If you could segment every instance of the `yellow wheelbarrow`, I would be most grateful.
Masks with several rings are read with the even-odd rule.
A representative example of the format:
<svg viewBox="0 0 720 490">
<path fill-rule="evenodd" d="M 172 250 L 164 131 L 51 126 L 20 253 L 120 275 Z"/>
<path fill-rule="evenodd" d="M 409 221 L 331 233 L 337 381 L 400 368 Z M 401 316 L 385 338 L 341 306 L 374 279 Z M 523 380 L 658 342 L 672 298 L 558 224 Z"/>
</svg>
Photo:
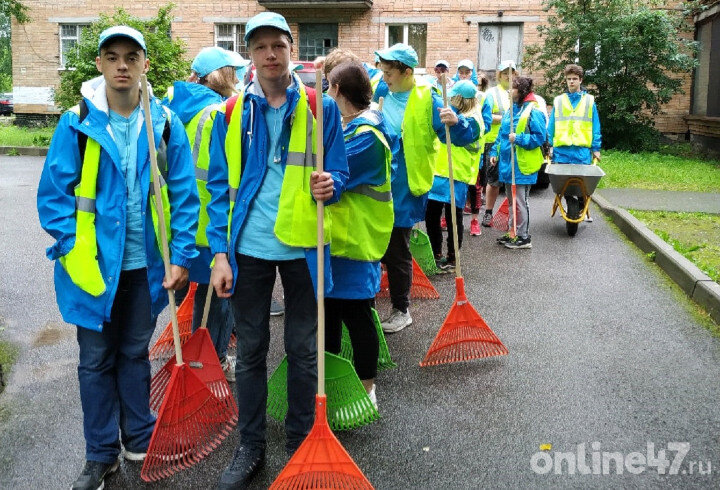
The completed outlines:
<svg viewBox="0 0 720 490">
<path fill-rule="evenodd" d="M 565 222 L 568 235 L 574 237 L 578 228 L 578 224 L 584 220 L 586 216 L 590 217 L 589 210 L 590 198 L 600 180 L 605 174 L 603 170 L 595 164 L 590 165 L 582 164 L 559 164 L 555 163 L 547 165 L 545 171 L 549 178 L 555 196 L 551 216 L 554 216 L 558 208 Z M 563 207 L 562 198 L 565 196 L 571 197 L 568 201 L 568 208 Z M 575 204 L 578 202 L 573 197 L 582 198 L 581 204 Z M 579 209 L 571 209 L 572 205 Z"/>
</svg>

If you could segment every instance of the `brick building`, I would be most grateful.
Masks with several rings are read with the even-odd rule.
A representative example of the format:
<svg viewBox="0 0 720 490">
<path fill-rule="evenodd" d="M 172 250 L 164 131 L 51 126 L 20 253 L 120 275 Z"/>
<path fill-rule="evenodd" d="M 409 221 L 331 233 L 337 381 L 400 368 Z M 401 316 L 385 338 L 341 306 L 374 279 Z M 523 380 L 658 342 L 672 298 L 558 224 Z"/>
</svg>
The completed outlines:
<svg viewBox="0 0 720 490">
<path fill-rule="evenodd" d="M 521 2 L 465 0 L 250 0 L 234 2 L 217 2 L 176 0 L 171 34 L 187 42 L 188 56 L 192 56 L 205 46 L 217 45 L 246 54 L 243 38 L 245 24 L 250 17 L 266 9 L 283 13 L 290 24 L 295 40 L 295 57 L 300 60 L 310 60 L 338 45 L 352 50 L 364 59 L 371 61 L 375 50 L 400 42 L 412 44 L 418 52 L 422 69 L 431 70 L 437 59 L 448 59 L 455 69 L 458 60 L 469 58 L 492 77 L 498 60 L 514 58 L 522 69 L 523 47 L 539 42 L 537 27 L 548 17 L 541 7 L 541 0 L 528 0 Z M 101 12 L 110 13 L 121 6 L 136 17 L 154 16 L 162 2 L 114 2 L 106 0 L 25 0 L 32 22 L 25 25 L 12 24 L 14 99 L 16 113 L 40 115 L 59 112 L 52 99 L 64 64 L 63 52 L 74 47 L 83 26 L 95 20 Z M 660 131 L 680 136 L 687 132 L 686 116 L 690 106 L 690 73 L 686 82 L 686 95 L 676 97 L 657 120 Z M 540 74 L 524 73 L 540 79 Z"/>
</svg>

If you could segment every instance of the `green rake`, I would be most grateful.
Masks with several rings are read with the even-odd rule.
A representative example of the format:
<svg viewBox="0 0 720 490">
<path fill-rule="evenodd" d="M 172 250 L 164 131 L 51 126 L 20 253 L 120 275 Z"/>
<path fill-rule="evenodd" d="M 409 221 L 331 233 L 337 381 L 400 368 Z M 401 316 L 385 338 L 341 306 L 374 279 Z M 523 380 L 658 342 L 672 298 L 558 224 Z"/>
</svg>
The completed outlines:
<svg viewBox="0 0 720 490">
<path fill-rule="evenodd" d="M 325 351 L 326 373 L 325 377 L 327 400 L 327 416 L 330 427 L 334 430 L 351 430 L 371 423 L 381 417 L 367 394 L 350 361 Z M 280 364 L 268 381 L 268 388 L 267 411 L 270 416 L 280 422 L 284 421 L 288 409 L 287 392 L 287 369 L 288 365 L 286 356 Z"/>
<path fill-rule="evenodd" d="M 437 267 L 431 245 L 427 234 L 418 228 L 413 228 L 411 232 L 409 248 L 412 256 L 426 275 L 435 275 L 440 273 L 440 271 Z"/>
<path fill-rule="evenodd" d="M 378 337 L 379 345 L 379 353 L 377 366 L 378 370 L 384 370 L 393 368 L 397 366 L 392 360 L 390 354 L 388 346 L 382 329 L 382 325 L 377 311 L 373 308 L 372 311 Z M 341 349 L 340 356 L 348 360 L 352 363 L 353 361 L 353 350 L 350 337 L 347 328 L 343 323 L 342 328 Z"/>
</svg>

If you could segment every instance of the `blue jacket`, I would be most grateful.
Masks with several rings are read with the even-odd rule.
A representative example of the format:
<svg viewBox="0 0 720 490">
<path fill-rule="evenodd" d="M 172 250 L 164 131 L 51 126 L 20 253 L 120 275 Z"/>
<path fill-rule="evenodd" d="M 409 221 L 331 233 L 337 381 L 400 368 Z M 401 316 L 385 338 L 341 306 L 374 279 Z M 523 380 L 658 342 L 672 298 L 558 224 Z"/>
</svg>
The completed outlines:
<svg viewBox="0 0 720 490">
<path fill-rule="evenodd" d="M 553 147 L 553 161 L 556 163 L 569 163 L 592 164 L 592 152 L 600 151 L 601 147 L 601 130 L 599 116 L 596 105 L 593 114 L 593 136 L 591 148 L 572 146 Z M 553 142 L 555 129 L 555 113 L 554 109 L 551 113 L 547 129 L 549 146 L 553 146 Z M 585 91 L 580 91 L 568 94 L 572 107 L 576 108 L 581 98 Z"/>
<path fill-rule="evenodd" d="M 185 126 L 201 111 L 213 104 L 221 104 L 225 99 L 220 94 L 209 88 L 200 84 L 178 81 L 173 84 L 173 100 L 163 99 L 162 104 L 170 108 L 180 119 Z M 199 254 L 190 267 L 190 281 L 208 285 L 211 271 L 210 266 L 213 256 L 208 247 L 197 247 Z M 211 124 L 210 119 L 206 124 Z"/>
<path fill-rule="evenodd" d="M 379 290 L 381 275 L 379 261 L 367 262 L 332 256 L 331 260 L 333 283 L 333 289 L 326 297 L 349 299 L 364 299 L 373 298 Z M 364 132 L 347 140 L 346 147 L 350 176 L 345 189 L 352 189 L 362 184 L 381 185 L 385 180 L 384 164 L 385 160 L 385 148 L 371 132 Z M 397 135 L 389 129 L 378 112 L 372 110 L 349 122 L 344 131 L 345 136 L 353 134 L 359 125 L 371 125 L 383 133 L 391 149 L 397 149 L 399 143 Z M 329 249 L 332 251 L 332 242 Z"/>
<path fill-rule="evenodd" d="M 206 231 L 212 254 L 227 253 L 233 272 L 233 291 L 237 274 L 237 264 L 235 254 L 245 219 L 266 172 L 268 132 L 263 115 L 268 103 L 258 83 L 252 82 L 246 87 L 242 108 L 242 169 L 241 180 L 233 212 L 231 235 L 228 244 L 227 231 L 229 205 L 228 166 L 224 148 L 227 131 L 227 120 L 218 114 L 212 131 L 207 188 L 211 195 L 208 211 L 210 222 Z M 332 174 L 334 181 L 334 195 L 326 204 L 336 202 L 343 191 L 348 177 L 347 162 L 339 109 L 331 98 L 323 96 L 324 146 L 324 170 Z M 295 81 L 286 91 L 288 103 L 284 122 L 288 125 L 299 98 L 299 92 Z M 316 277 L 315 249 L 306 249 L 306 256 L 313 281 Z M 329 254 L 326 246 L 326 285 L 329 290 L 331 284 L 329 273 Z M 281 164 L 286 165 L 288 145 L 285 141 Z M 240 100 L 232 110 L 241 110 Z"/>
<path fill-rule="evenodd" d="M 65 322 L 98 331 L 102 330 L 103 322 L 109 322 L 119 279 L 125 243 L 125 229 L 127 200 L 125 178 L 121 168 L 121 161 L 116 144 L 107 130 L 109 119 L 104 80 L 100 77 L 84 84 L 82 90 L 89 113 L 81 125 L 75 112 L 68 111 L 61 117 L 51 143 L 38 187 L 37 205 L 41 226 L 57 240 L 46 252 L 48 259 L 55 260 L 68 253 L 74 247 L 76 227 L 74 187 L 79 182 L 82 162 L 78 146 L 78 132 L 83 132 L 102 146 L 97 186 L 96 207 L 96 228 L 100 269 L 106 282 L 107 291 L 99 297 L 93 297 L 76 287 L 58 260 L 55 265 L 55 287 L 58 306 Z M 199 203 L 187 137 L 180 119 L 171 114 L 171 133 L 167 150 L 168 162 L 168 186 L 171 208 L 171 224 L 172 240 L 170 244 L 171 263 L 188 268 L 196 255 L 195 240 L 199 208 Z M 141 182 L 145 220 L 144 229 L 148 279 L 152 303 L 152 314 L 156 317 L 167 304 L 168 297 L 161 285 L 165 274 L 161 253 L 156 240 L 149 207 L 155 204 L 149 201 L 150 177 L 150 162 L 146 130 L 143 122 L 137 141 L 137 167 Z M 167 115 L 156 99 L 151 97 L 151 109 L 156 145 L 161 142 Z"/>
<path fill-rule="evenodd" d="M 509 141 L 510 127 L 510 112 L 508 109 L 503 116 L 497 139 L 490 152 L 491 157 L 499 155 L 498 163 L 499 177 L 499 182 L 512 183 L 512 172 L 510 164 L 511 157 L 510 150 L 511 146 Z M 515 145 L 527 150 L 531 150 L 540 147 L 545 141 L 546 137 L 545 118 L 540 110 L 533 108 L 530 114 L 527 131 L 516 135 Z M 520 172 L 516 157 L 514 160 L 516 184 L 534 184 L 537 180 L 537 172 L 526 176 Z M 533 102 L 526 102 L 521 105 L 513 103 L 513 132 L 517 126 L 521 114 L 526 105 Z"/>
<path fill-rule="evenodd" d="M 393 157 L 393 172 L 392 189 L 395 217 L 394 227 L 408 228 L 425 219 L 425 208 L 428 194 L 421 196 L 415 196 L 410 192 L 404 150 L 401 139 L 398 154 Z M 468 118 L 458 114 L 459 123 L 449 128 L 453 145 L 464 146 L 477 139 L 479 135 L 479 128 L 477 124 L 472 124 Z M 440 120 L 438 109 L 443 107 L 442 98 L 433 92 L 432 97 L 432 125 L 434 130 L 441 142 L 445 143 L 445 126 Z M 383 113 L 385 114 L 390 104 L 384 104 Z"/>
</svg>

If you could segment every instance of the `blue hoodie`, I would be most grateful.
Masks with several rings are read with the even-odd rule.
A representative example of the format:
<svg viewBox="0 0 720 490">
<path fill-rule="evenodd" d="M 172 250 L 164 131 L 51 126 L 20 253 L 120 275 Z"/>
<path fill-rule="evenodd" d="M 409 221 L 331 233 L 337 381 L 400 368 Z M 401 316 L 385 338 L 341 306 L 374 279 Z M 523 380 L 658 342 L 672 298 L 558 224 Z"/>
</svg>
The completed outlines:
<svg viewBox="0 0 720 490">
<path fill-rule="evenodd" d="M 601 130 L 599 116 L 596 106 L 593 112 L 593 127 L 592 131 L 593 135 L 591 147 L 566 146 L 556 147 L 553 148 L 553 161 L 556 163 L 565 163 L 588 164 L 592 164 L 592 152 L 600 151 L 601 147 Z M 551 113 L 547 129 L 549 146 L 553 146 L 553 142 L 555 130 L 555 109 Z M 568 94 L 572 107 L 576 108 L 581 98 L 585 91 L 580 91 Z"/>
<path fill-rule="evenodd" d="M 81 125 L 77 113 L 68 111 L 63 114 L 53 136 L 38 187 L 37 206 L 41 226 L 57 240 L 45 253 L 50 260 L 55 260 L 55 287 L 58 306 L 65 322 L 101 332 L 104 322 L 109 322 L 120 275 L 125 242 L 125 225 L 127 218 L 127 191 L 117 146 L 108 130 L 109 118 L 104 78 L 99 77 L 83 84 L 82 91 L 89 112 Z M 167 151 L 168 176 L 167 181 L 171 210 L 170 263 L 187 268 L 197 255 L 195 244 L 199 205 L 190 150 L 181 120 L 172 114 L 168 115 L 155 98 L 150 98 L 155 144 L 160 145 L 166 121 L 170 116 L 171 130 Z M 78 146 L 79 131 L 98 142 L 102 148 L 97 182 L 96 211 L 96 228 L 99 264 L 107 289 L 101 296 L 93 297 L 76 286 L 57 259 L 67 254 L 74 246 L 76 229 L 74 186 L 79 182 L 82 160 Z M 152 315 L 157 316 L 167 304 L 169 298 L 161 284 L 165 275 L 162 257 L 156 239 L 149 206 L 154 204 L 149 200 L 150 178 L 150 161 L 146 128 L 143 123 L 137 141 L 137 170 L 140 181 L 148 281 L 152 303 Z"/>
</svg>

